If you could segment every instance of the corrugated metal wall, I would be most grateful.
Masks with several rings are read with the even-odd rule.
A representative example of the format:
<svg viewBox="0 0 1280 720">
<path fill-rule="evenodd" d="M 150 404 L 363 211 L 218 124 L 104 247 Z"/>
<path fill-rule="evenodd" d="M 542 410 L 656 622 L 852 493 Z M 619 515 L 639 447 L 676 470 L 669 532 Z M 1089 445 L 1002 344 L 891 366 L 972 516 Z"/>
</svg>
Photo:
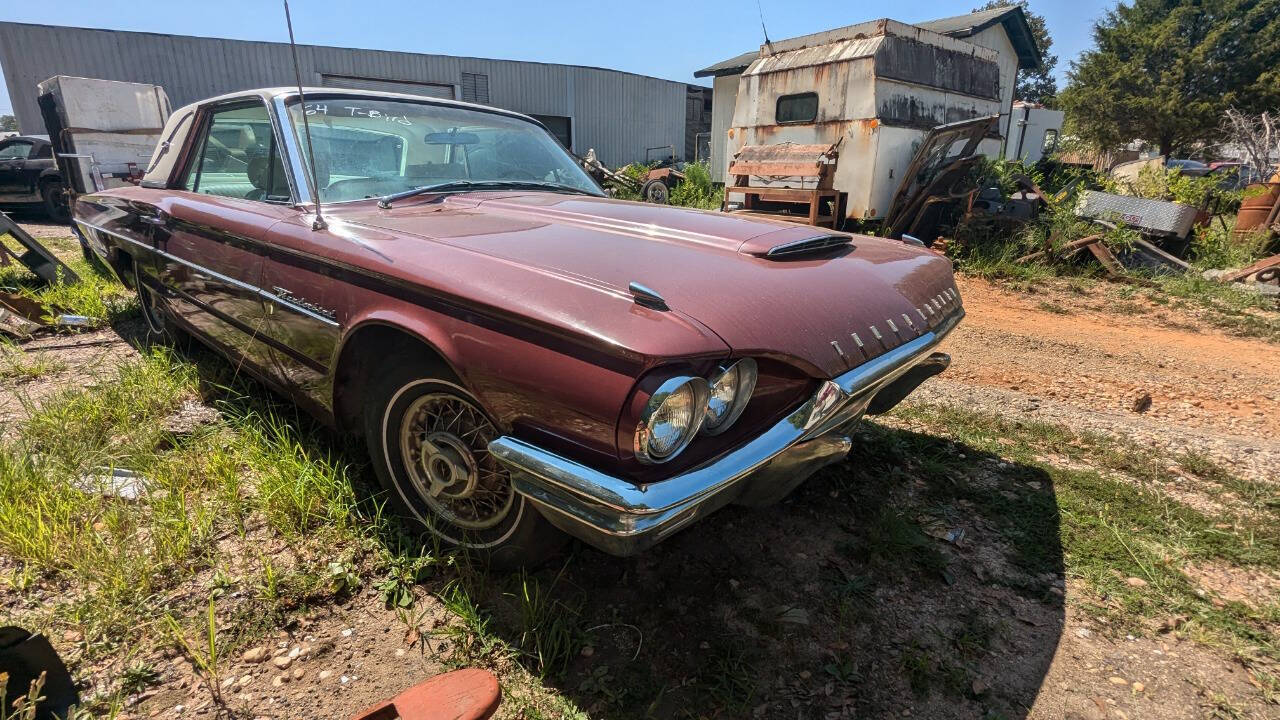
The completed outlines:
<svg viewBox="0 0 1280 720">
<path fill-rule="evenodd" d="M 395 81 L 447 84 L 460 87 L 463 72 L 488 75 L 490 104 L 525 113 L 572 117 L 573 149 L 581 155 L 593 147 L 602 161 L 611 166 L 644 159 L 644 148 L 674 144 L 682 157 L 685 141 L 686 85 L 682 83 L 604 69 L 577 66 L 316 46 L 298 46 L 303 83 L 321 86 L 323 74 Z M 36 84 L 57 74 L 161 84 L 175 107 L 211 96 L 250 88 L 293 85 L 294 77 L 288 44 L 0 22 L 0 59 L 18 123 L 24 132 L 44 134 L 35 96 Z"/>
</svg>

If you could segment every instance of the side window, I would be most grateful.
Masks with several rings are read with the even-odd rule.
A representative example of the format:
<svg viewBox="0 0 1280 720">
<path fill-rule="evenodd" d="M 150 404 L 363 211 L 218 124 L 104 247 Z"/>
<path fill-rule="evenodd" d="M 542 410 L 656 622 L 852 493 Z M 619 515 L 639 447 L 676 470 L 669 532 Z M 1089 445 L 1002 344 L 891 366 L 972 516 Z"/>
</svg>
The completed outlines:
<svg viewBox="0 0 1280 720">
<path fill-rule="evenodd" d="M 15 141 L 5 145 L 0 145 L 0 160 L 15 159 L 25 159 L 29 157 L 30 150 L 32 143 L 24 141 Z"/>
<path fill-rule="evenodd" d="M 53 155 L 52 150 L 52 146 L 49 144 L 40 143 L 35 149 L 31 157 L 34 159 L 45 159 L 52 158 Z"/>
<path fill-rule="evenodd" d="M 785 95 L 778 98 L 776 108 L 776 124 L 797 123 L 810 123 L 816 119 L 818 107 L 818 95 L 814 93 L 800 93 L 802 94 Z"/>
<path fill-rule="evenodd" d="M 287 179 L 266 106 L 258 103 L 215 110 L 209 122 L 200 149 L 189 169 L 184 187 L 196 193 L 268 202 L 290 202 L 291 196 Z"/>
<path fill-rule="evenodd" d="M 1045 155 L 1051 154 L 1056 148 L 1058 143 L 1059 131 L 1055 129 L 1049 129 L 1045 131 L 1042 146 L 1042 154 Z"/>
</svg>

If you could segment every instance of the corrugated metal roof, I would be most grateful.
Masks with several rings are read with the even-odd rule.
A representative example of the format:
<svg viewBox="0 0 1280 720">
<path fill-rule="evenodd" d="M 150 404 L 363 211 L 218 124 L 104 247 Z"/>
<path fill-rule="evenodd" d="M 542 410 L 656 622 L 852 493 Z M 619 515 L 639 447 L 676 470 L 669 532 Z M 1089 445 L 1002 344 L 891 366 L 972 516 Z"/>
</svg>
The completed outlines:
<svg viewBox="0 0 1280 720">
<path fill-rule="evenodd" d="M 873 56 L 884 40 L 883 34 L 876 36 L 845 40 L 801 49 L 761 58 L 751 64 L 745 75 L 761 75 L 769 73 L 846 61 Z"/>
<path fill-rule="evenodd" d="M 749 66 L 759 55 L 758 49 L 720 62 L 694 72 L 694 77 L 716 76 L 726 74 L 737 74 Z"/>
</svg>

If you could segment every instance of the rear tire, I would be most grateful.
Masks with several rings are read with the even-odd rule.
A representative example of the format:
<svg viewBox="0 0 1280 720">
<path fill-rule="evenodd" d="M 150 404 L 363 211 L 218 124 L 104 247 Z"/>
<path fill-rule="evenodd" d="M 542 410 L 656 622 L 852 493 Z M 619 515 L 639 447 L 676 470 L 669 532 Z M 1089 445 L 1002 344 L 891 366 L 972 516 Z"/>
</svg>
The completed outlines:
<svg viewBox="0 0 1280 720">
<path fill-rule="evenodd" d="M 50 219 L 58 223 L 64 223 L 69 222 L 70 214 L 63 184 L 59 181 L 50 181 L 41 185 L 41 195 L 45 212 Z"/>
<path fill-rule="evenodd" d="M 376 475 L 389 496 L 388 507 L 414 527 L 424 530 L 443 547 L 461 549 L 490 565 L 500 568 L 534 566 L 548 559 L 564 545 L 568 538 L 549 524 L 525 497 L 515 492 L 508 470 L 488 453 L 487 444 L 501 434 L 477 402 L 445 369 L 405 362 L 393 368 L 381 368 L 369 381 L 369 393 L 363 414 L 364 433 Z"/>
</svg>

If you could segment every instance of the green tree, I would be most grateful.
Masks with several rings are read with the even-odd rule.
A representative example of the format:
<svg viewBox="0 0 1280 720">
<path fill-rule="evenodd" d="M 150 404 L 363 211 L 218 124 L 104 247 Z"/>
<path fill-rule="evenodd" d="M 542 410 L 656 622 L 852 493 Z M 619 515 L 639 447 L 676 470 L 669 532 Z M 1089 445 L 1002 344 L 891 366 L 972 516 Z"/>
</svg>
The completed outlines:
<svg viewBox="0 0 1280 720">
<path fill-rule="evenodd" d="M 1068 84 L 1058 98 L 1067 115 L 1069 132 L 1097 149 L 1113 149 L 1136 138 L 1153 142 L 1164 155 L 1186 150 L 1195 143 L 1216 138 L 1221 116 L 1230 107 L 1253 113 L 1277 106 L 1280 96 L 1280 0 L 1133 0 L 1132 4 L 1120 4 L 1093 25 L 1094 48 L 1084 52 L 1068 71 Z"/>
<path fill-rule="evenodd" d="M 17 131 L 18 127 L 16 119 L 13 115 L 0 115 L 0 132 Z"/>
<path fill-rule="evenodd" d="M 976 11 L 1012 6 L 1017 6 L 1022 8 L 1041 56 L 1041 63 L 1037 68 L 1021 69 L 1017 72 L 1014 95 L 1015 99 L 1053 106 L 1058 90 L 1053 73 L 1059 58 L 1050 52 L 1053 45 L 1044 17 L 1029 10 L 1028 0 L 1021 0 L 1012 3 L 1007 0 L 990 0 Z"/>
</svg>

